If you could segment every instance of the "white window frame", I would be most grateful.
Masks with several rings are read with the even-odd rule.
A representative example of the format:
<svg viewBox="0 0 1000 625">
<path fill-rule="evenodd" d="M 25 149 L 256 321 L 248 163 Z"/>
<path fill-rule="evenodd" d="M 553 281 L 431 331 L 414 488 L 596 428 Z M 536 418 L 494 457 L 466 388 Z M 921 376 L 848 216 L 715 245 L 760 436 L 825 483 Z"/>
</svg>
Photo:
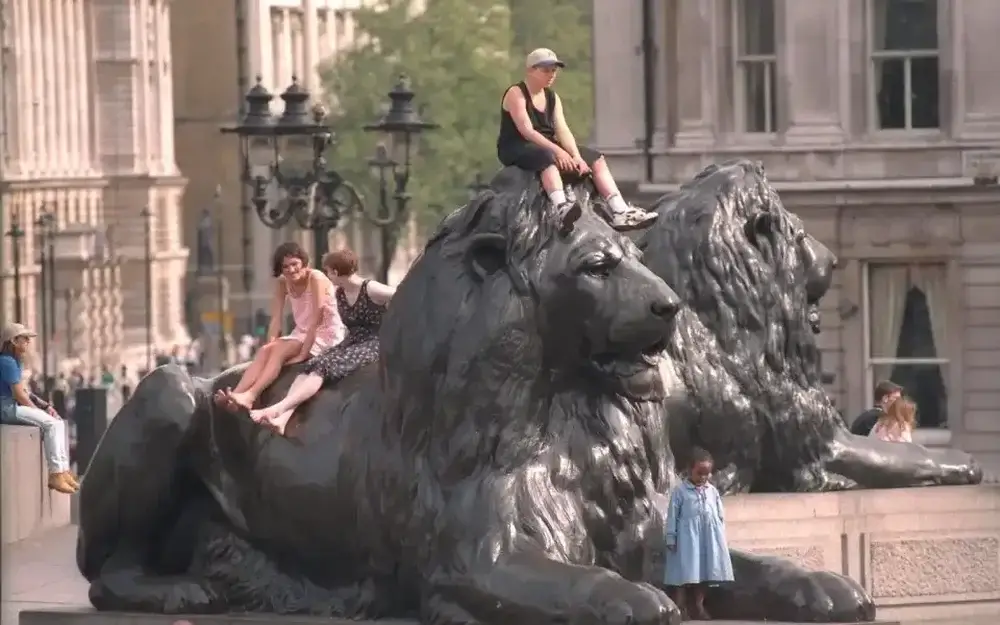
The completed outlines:
<svg viewBox="0 0 1000 625">
<path fill-rule="evenodd" d="M 941 47 L 941 0 L 937 0 L 937 17 L 936 24 L 938 47 L 933 49 L 891 50 L 876 50 L 874 40 L 875 4 L 881 0 L 866 0 L 865 35 L 867 56 L 866 65 L 868 91 L 867 102 L 869 131 L 879 134 L 906 134 L 939 135 L 943 124 L 943 112 L 940 102 L 942 96 Z M 938 85 L 939 115 L 938 126 L 934 128 L 913 128 L 912 123 L 912 63 L 914 59 L 933 58 L 938 59 Z M 902 58 L 904 65 L 904 128 L 880 128 L 878 104 L 878 88 L 875 69 L 877 62 Z"/>
<path fill-rule="evenodd" d="M 904 266 L 917 264 L 943 266 L 947 272 L 947 264 L 942 261 L 927 260 L 918 262 L 882 261 L 865 262 L 862 266 L 862 297 L 863 351 L 866 407 L 874 405 L 874 366 L 900 364 L 932 364 L 944 366 L 944 376 L 949 395 L 955 391 L 949 386 L 951 359 L 946 357 L 928 358 L 912 358 L 872 357 L 871 352 L 871 319 L 870 272 L 874 267 L 885 266 Z M 952 438 L 950 428 L 918 428 L 913 432 L 914 442 L 924 445 L 935 446 L 947 446 Z M 939 351 L 947 354 L 949 342 L 946 340 L 936 346 Z"/>
<path fill-rule="evenodd" d="M 735 116 L 734 125 L 738 133 L 764 137 L 776 135 L 778 123 L 776 100 L 778 96 L 778 58 L 777 23 L 775 27 L 774 53 L 766 55 L 758 54 L 747 54 L 743 53 L 742 36 L 744 29 L 744 12 L 745 0 L 730 0 L 730 41 L 732 53 L 734 108 Z M 747 68 L 763 64 L 765 73 L 765 131 L 749 130 L 747 121 L 749 110 L 746 88 Z M 774 0 L 776 17 L 778 10 L 778 0 Z M 776 111 L 773 119 L 771 115 L 772 108 Z"/>
</svg>

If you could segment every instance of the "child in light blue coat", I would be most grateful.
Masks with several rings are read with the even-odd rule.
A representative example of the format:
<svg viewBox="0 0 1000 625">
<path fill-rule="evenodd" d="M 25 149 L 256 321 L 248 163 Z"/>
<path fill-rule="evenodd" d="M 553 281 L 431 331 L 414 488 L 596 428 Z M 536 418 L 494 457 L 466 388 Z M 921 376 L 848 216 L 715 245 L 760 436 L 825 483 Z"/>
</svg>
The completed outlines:
<svg viewBox="0 0 1000 625">
<path fill-rule="evenodd" d="M 735 580 L 725 534 L 723 505 L 719 492 L 709 481 L 713 471 L 713 459 L 707 451 L 696 447 L 692 452 L 692 463 L 686 477 L 671 493 L 666 524 L 666 546 L 665 585 L 676 588 L 675 601 L 683 613 L 699 620 L 711 619 L 704 605 L 707 586 Z"/>
</svg>

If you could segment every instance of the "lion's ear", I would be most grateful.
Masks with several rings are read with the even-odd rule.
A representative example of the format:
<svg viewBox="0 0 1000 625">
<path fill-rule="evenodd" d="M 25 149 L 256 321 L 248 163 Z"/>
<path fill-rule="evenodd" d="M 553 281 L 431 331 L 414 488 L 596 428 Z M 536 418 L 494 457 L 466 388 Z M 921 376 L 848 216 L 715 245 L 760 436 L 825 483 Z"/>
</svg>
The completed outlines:
<svg viewBox="0 0 1000 625">
<path fill-rule="evenodd" d="M 470 275 L 481 281 L 487 277 L 503 269 L 507 263 L 507 249 L 506 240 L 502 235 L 493 233 L 480 233 L 471 237 L 466 250 L 465 259 L 466 265 Z"/>
<path fill-rule="evenodd" d="M 772 214 L 765 212 L 758 212 L 745 221 L 744 230 L 746 236 L 749 241 L 756 244 L 759 237 L 763 237 L 770 238 L 774 233 L 778 225 L 776 219 Z"/>
</svg>

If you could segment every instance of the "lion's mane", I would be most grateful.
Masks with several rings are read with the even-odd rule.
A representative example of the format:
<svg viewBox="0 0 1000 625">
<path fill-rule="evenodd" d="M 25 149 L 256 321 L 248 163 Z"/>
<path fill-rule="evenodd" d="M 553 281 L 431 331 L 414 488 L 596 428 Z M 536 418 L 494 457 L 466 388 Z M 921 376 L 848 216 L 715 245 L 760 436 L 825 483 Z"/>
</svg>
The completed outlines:
<svg viewBox="0 0 1000 625">
<path fill-rule="evenodd" d="M 438 502 L 420 508 L 445 512 L 467 497 L 469 506 L 486 489 L 507 497 L 495 496 L 488 507 L 454 510 L 463 532 L 497 554 L 514 552 L 523 541 L 540 547 L 554 559 L 583 564 L 595 563 L 619 570 L 642 566 L 638 561 L 627 562 L 654 512 L 647 497 L 668 487 L 674 470 L 661 405 L 596 392 L 582 379 L 570 386 L 546 365 L 537 309 L 539 294 L 535 288 L 553 245 L 559 245 L 560 224 L 547 208 L 547 200 L 536 179 L 507 168 L 493 181 L 493 187 L 445 219 L 398 289 L 381 330 L 382 370 L 386 407 L 386 427 L 398 431 L 404 456 L 413 464 L 417 496 Z M 501 237 L 504 244 L 488 277 L 477 275 L 467 261 L 467 250 L 478 237 Z M 593 211 L 605 209 L 580 188 L 585 213 L 576 227 L 603 227 L 636 259 L 639 251 L 630 240 L 612 231 Z M 447 519 L 424 519 L 438 528 Z"/>
<path fill-rule="evenodd" d="M 807 317 L 809 306 L 805 284 L 805 264 L 797 242 L 805 235 L 799 218 L 785 209 L 759 164 L 737 161 L 708 167 L 694 179 L 657 202 L 658 223 L 639 240 L 647 265 L 670 285 L 688 306 L 678 317 L 677 332 L 668 350 L 683 383 L 692 409 L 671 416 L 678 439 L 710 449 L 718 462 L 757 469 L 756 483 L 783 489 L 789 484 L 773 484 L 780 467 L 807 464 L 826 448 L 837 416 L 820 383 L 816 342 Z M 753 232 L 754 218 L 763 212 L 769 216 L 770 232 L 765 235 Z M 675 444 L 675 452 L 682 461 L 687 454 Z"/>
</svg>

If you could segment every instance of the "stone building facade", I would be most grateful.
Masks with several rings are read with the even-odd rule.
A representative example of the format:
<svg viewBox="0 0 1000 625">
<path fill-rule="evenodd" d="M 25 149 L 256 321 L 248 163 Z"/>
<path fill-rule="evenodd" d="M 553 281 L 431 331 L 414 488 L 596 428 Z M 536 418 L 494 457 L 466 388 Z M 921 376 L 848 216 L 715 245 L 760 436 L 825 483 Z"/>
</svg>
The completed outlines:
<svg viewBox="0 0 1000 625">
<path fill-rule="evenodd" d="M 2 165 L 1 176 L 3 231 L 9 232 L 15 219 L 24 233 L 18 244 L 20 284 L 14 289 L 14 238 L 5 235 L 2 249 L 3 319 L 18 317 L 41 330 L 41 274 L 38 218 L 51 214 L 54 232 L 51 243 L 55 264 L 52 366 L 69 357 L 89 367 L 143 366 L 146 352 L 147 292 L 152 305 L 149 317 L 152 340 L 160 349 L 189 340 L 182 319 L 182 285 L 187 255 L 180 238 L 180 202 L 185 183 L 174 163 L 169 1 L 165 0 L 1 0 L 0 5 L 2 28 Z M 148 208 L 151 283 L 147 281 L 144 208 Z M 14 293 L 23 295 L 20 315 L 15 314 Z"/>
<path fill-rule="evenodd" d="M 786 205 L 804 219 L 809 230 L 841 257 L 836 284 L 824 300 L 823 365 L 834 377 L 828 388 L 849 418 L 871 405 L 873 381 L 890 377 L 906 385 L 920 405 L 920 441 L 961 446 L 1000 469 L 1000 185 L 1000 81 L 994 79 L 1000 44 L 995 32 L 998 8 L 994 0 L 680 0 L 633 2 L 594 0 L 594 19 L 602 35 L 595 38 L 596 145 L 606 153 L 618 179 L 631 183 L 640 201 L 652 201 L 711 163 L 741 156 L 762 162 Z"/>
<path fill-rule="evenodd" d="M 231 135 L 220 135 L 219 128 L 237 121 L 240 102 L 256 76 L 276 96 L 272 109 L 278 114 L 282 103 L 277 96 L 296 79 L 315 96 L 322 92 L 316 68 L 349 46 L 355 39 L 352 12 L 368 0 L 229 0 L 218 2 L 211 12 L 203 10 L 203 0 L 173 0 L 175 11 L 172 36 L 175 64 L 175 120 L 178 162 L 189 182 L 185 200 L 184 240 L 194 243 L 200 214 L 205 208 L 218 212 L 218 219 L 233 233 L 222 242 L 223 273 L 229 286 L 229 306 L 234 318 L 234 331 L 242 333 L 255 310 L 268 310 L 272 292 L 270 256 L 275 246 L 285 240 L 299 240 L 311 251 L 311 234 L 291 226 L 282 230 L 269 230 L 241 199 L 238 140 Z M 331 247 L 346 243 L 359 253 L 363 271 L 374 272 L 378 266 L 378 247 L 369 228 L 364 227 L 361 219 L 346 219 L 341 230 L 331 234 Z M 411 228 L 406 244 L 401 243 L 389 278 L 399 280 L 418 252 L 415 228 Z M 222 200 L 216 207 L 212 200 L 217 187 L 222 187 Z M 245 237 L 242 228 L 245 218 L 248 226 Z"/>
</svg>

